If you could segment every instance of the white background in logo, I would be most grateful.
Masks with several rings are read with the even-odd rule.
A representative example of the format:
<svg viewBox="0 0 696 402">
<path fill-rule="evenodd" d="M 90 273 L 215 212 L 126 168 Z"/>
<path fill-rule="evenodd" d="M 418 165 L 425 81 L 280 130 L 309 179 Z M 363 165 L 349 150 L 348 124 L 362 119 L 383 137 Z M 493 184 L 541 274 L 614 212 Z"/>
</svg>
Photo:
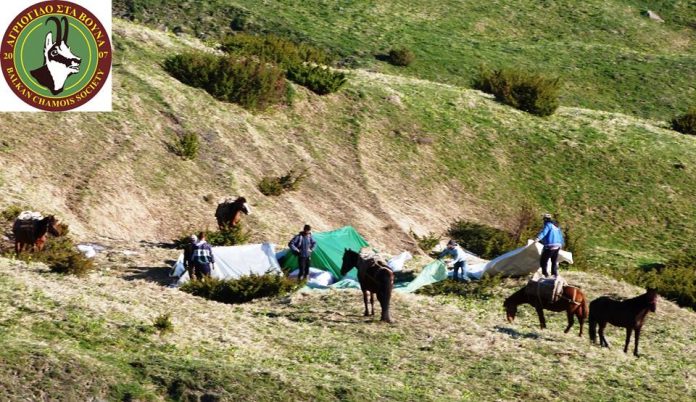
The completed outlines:
<svg viewBox="0 0 696 402">
<path fill-rule="evenodd" d="M 112 26 L 112 0 L 66 0 L 88 9 L 101 22 L 108 34 L 113 49 Z M 43 111 L 29 105 L 16 96 L 0 72 L 0 112 L 38 112 Z M 83 105 L 68 111 L 112 111 L 112 76 L 110 72 L 101 89 L 93 98 Z M 0 17 L 0 41 L 15 17 L 31 5 L 39 3 L 44 0 L 14 0 L 10 1 L 3 1 Z"/>
</svg>

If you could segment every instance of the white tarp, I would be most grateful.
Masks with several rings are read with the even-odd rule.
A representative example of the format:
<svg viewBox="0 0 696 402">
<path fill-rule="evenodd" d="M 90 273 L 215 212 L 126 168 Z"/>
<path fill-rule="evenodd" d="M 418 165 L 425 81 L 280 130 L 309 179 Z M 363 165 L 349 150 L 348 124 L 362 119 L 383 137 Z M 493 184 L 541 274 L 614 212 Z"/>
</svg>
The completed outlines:
<svg viewBox="0 0 696 402">
<path fill-rule="evenodd" d="M 535 272 L 539 269 L 539 261 L 543 247 L 540 243 L 529 241 L 526 246 L 513 250 L 485 263 L 471 264 L 466 271 L 469 277 L 479 279 L 484 275 L 523 276 Z M 561 249 L 559 253 L 558 263 L 565 262 L 573 264 L 572 253 Z M 551 273 L 549 260 L 548 272 Z"/>
<path fill-rule="evenodd" d="M 326 287 L 332 285 L 335 281 L 335 279 L 331 273 L 327 271 L 321 269 L 309 267 L 309 277 L 307 283 L 309 285 L 313 285 L 321 287 Z M 290 278 L 297 278 L 299 274 L 299 269 L 296 269 L 287 276 Z"/>
<path fill-rule="evenodd" d="M 400 254 L 388 260 L 387 264 L 393 272 L 398 272 L 402 271 L 404 266 L 405 262 L 413 258 L 413 256 L 407 251 L 405 251 Z"/>
<path fill-rule="evenodd" d="M 275 255 L 275 245 L 270 243 L 263 243 L 237 246 L 212 247 L 215 263 L 211 276 L 220 279 L 233 279 L 245 275 L 255 274 L 262 275 L 270 271 L 273 272 L 282 273 Z M 173 267 L 173 272 L 170 276 L 179 277 L 176 285 L 181 285 L 190 279 L 183 265 L 183 251 Z"/>
</svg>

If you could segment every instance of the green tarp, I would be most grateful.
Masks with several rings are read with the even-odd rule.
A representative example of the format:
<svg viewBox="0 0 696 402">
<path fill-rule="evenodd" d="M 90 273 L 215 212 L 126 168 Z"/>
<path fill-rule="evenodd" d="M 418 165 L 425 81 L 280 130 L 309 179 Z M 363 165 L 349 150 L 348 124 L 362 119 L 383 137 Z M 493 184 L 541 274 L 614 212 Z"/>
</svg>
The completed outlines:
<svg viewBox="0 0 696 402">
<path fill-rule="evenodd" d="M 313 233 L 313 236 L 316 242 L 316 246 L 310 261 L 310 266 L 316 268 L 324 269 L 330 272 L 336 278 L 341 278 L 340 272 L 342 263 L 343 252 L 347 248 L 359 252 L 361 248 L 369 246 L 363 237 L 351 226 L 347 226 L 333 231 Z M 289 252 L 282 262 L 282 267 L 291 270 L 298 268 L 298 257 Z"/>
</svg>

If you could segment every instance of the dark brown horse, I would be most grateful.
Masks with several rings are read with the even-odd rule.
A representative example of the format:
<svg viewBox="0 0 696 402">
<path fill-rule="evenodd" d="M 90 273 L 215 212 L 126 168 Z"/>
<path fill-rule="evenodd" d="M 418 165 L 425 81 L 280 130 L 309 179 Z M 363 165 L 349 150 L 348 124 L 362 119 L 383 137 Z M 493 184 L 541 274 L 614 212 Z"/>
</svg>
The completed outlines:
<svg viewBox="0 0 696 402">
<path fill-rule="evenodd" d="M 627 353 L 632 331 L 635 331 L 635 335 L 634 356 L 639 357 L 638 348 L 641 329 L 648 312 L 656 312 L 657 290 L 652 288 L 648 288 L 646 293 L 634 298 L 623 301 L 615 300 L 607 296 L 603 296 L 593 300 L 590 304 L 591 313 L 589 317 L 590 333 L 590 339 L 592 343 L 596 343 L 596 329 L 599 325 L 599 330 L 600 346 L 605 347 L 609 347 L 604 335 L 604 330 L 607 323 L 620 327 L 626 328 L 626 336 L 624 349 L 624 353 Z"/>
<path fill-rule="evenodd" d="M 220 230 L 227 228 L 236 226 L 240 221 L 242 212 L 247 215 L 251 214 L 251 209 L 244 197 L 239 197 L 233 201 L 231 199 L 227 199 L 217 205 L 215 216 Z"/>
<path fill-rule="evenodd" d="M 361 287 L 365 307 L 364 316 L 370 315 L 368 308 L 368 294 L 369 292 L 372 311 L 371 315 L 374 315 L 374 295 L 376 294 L 381 307 L 381 321 L 391 323 L 390 310 L 390 302 L 394 279 L 393 272 L 388 268 L 379 264 L 373 259 L 365 259 L 358 253 L 349 249 L 345 249 L 342 261 L 341 273 L 344 277 L 355 266 L 358 271 L 358 279 Z"/>
<path fill-rule="evenodd" d="M 546 322 L 543 311 L 544 309 L 556 312 L 566 311 L 568 320 L 568 325 L 564 331 L 567 334 L 574 324 L 574 316 L 578 318 L 580 325 L 580 329 L 579 336 L 582 336 L 584 320 L 588 317 L 588 310 L 586 297 L 580 289 L 572 286 L 564 286 L 562 295 L 556 302 L 545 302 L 536 297 L 528 295 L 525 286 L 507 298 L 503 303 L 507 313 L 507 321 L 513 322 L 517 312 L 517 307 L 522 304 L 529 304 L 535 308 L 540 322 L 541 329 L 546 329 Z"/>
<path fill-rule="evenodd" d="M 57 227 L 57 221 L 53 215 L 41 219 L 26 219 L 24 220 L 16 219 L 13 225 L 12 231 L 15 239 L 15 251 L 17 255 L 26 250 L 31 246 L 32 251 L 42 251 L 48 233 L 59 237 L 60 233 Z"/>
</svg>

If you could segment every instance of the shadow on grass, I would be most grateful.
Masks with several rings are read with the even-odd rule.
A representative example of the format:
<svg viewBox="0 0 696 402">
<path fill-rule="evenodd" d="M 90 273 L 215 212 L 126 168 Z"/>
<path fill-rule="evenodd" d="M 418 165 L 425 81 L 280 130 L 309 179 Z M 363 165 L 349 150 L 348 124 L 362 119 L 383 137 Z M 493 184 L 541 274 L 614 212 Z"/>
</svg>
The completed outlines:
<svg viewBox="0 0 696 402">
<path fill-rule="evenodd" d="M 532 332 L 523 334 L 516 330 L 510 327 L 495 326 L 496 331 L 510 336 L 514 339 L 518 339 L 522 338 L 527 339 L 538 339 L 540 338 L 539 334 Z"/>
<path fill-rule="evenodd" d="M 168 260 L 164 262 L 168 266 L 129 266 L 122 277 L 127 281 L 138 280 L 144 280 L 150 282 L 156 283 L 163 286 L 168 286 L 177 279 L 169 276 L 171 270 L 171 266 L 176 262 L 172 260 Z"/>
</svg>

